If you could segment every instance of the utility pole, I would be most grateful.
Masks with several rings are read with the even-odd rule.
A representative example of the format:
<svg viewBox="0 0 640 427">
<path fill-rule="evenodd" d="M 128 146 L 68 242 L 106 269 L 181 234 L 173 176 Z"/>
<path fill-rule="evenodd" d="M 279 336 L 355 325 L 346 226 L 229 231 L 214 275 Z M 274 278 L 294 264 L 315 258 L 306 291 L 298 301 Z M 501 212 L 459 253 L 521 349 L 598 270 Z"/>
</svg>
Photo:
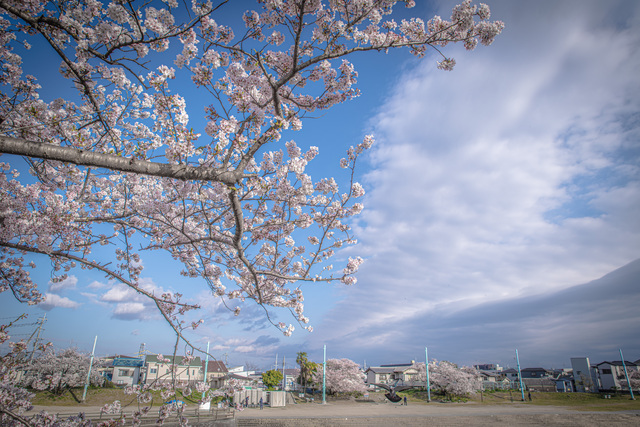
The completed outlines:
<svg viewBox="0 0 640 427">
<path fill-rule="evenodd" d="M 92 350 L 89 367 L 87 377 L 85 384 L 82 400 L 84 402 L 86 397 L 87 389 L 89 385 L 92 366 L 92 365 L 94 358 L 96 344 L 97 340 L 97 335 L 94 340 L 93 348 Z"/>
<path fill-rule="evenodd" d="M 285 391 L 286 384 L 285 365 L 285 356 L 283 356 L 282 367 L 282 374 L 283 378 L 282 383 L 282 391 Z"/>
<path fill-rule="evenodd" d="M 33 344 L 33 348 L 29 359 L 29 363 L 33 360 L 35 352 L 36 351 L 39 340 L 40 333 L 46 320 L 46 313 L 45 313 L 42 318 L 38 319 L 38 326 L 36 330 L 31 335 L 28 340 L 29 342 L 35 333 L 37 335 Z"/>
</svg>

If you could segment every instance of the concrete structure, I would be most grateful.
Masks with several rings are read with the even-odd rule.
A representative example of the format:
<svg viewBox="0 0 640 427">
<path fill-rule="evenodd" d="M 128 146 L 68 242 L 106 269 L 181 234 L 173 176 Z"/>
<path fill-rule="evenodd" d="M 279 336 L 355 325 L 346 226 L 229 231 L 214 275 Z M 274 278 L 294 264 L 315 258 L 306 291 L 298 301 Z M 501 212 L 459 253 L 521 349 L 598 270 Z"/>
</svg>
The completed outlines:
<svg viewBox="0 0 640 427">
<path fill-rule="evenodd" d="M 598 390 L 597 381 L 595 371 L 591 366 L 588 357 L 576 357 L 571 359 L 571 362 L 573 374 L 574 386 L 576 392 L 597 392 Z"/>
</svg>

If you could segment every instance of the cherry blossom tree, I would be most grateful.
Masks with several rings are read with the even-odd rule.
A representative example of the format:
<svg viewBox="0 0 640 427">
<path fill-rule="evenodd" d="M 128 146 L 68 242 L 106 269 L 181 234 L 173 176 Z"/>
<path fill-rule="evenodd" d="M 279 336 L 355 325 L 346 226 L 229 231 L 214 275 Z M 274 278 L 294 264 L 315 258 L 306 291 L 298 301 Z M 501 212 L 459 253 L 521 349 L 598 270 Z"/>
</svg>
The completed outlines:
<svg viewBox="0 0 640 427">
<path fill-rule="evenodd" d="M 290 136 L 302 129 L 304 120 L 357 96 L 357 72 L 348 59 L 353 53 L 405 48 L 420 58 L 431 50 L 439 56 L 438 67 L 450 71 L 456 62 L 442 53 L 449 43 L 461 42 L 470 51 L 480 44 L 489 45 L 505 26 L 499 21 L 490 21 L 489 6 L 466 1 L 454 7 L 450 18 L 395 20 L 390 17 L 397 2 L 411 8 L 414 0 L 261 0 L 243 16 L 245 28 L 231 28 L 216 20 L 229 1 L 192 0 L 191 5 L 174 0 L 124 1 L 77 0 L 73 1 L 0 0 L 0 195 L 0 292 L 9 290 L 19 300 L 32 305 L 44 300 L 29 272 L 47 260 L 53 267 L 52 282 L 61 281 L 73 268 L 92 269 L 152 299 L 162 315 L 184 341 L 183 329 L 197 327 L 201 322 L 187 322 L 180 315 L 199 306 L 182 299 L 181 293 L 154 294 L 141 285 L 142 257 L 153 251 L 167 251 L 182 267 L 182 275 L 198 279 L 236 315 L 241 301 L 250 300 L 263 307 L 288 310 L 299 325 L 311 331 L 304 309 L 303 283 L 339 282 L 352 286 L 362 258 L 344 259 L 336 269 L 329 261 L 345 246 L 356 242 L 348 222 L 364 208 L 358 201 L 365 189 L 355 180 L 355 168 L 362 153 L 374 143 L 371 135 L 349 149 L 339 164 L 345 171 L 346 188 L 341 191 L 334 176 L 313 180 L 305 169 L 318 153 L 319 147 L 300 148 Z M 33 45 L 56 56 L 61 77 L 67 83 L 53 100 L 54 87 L 43 87 L 23 60 Z M 273 322 L 286 335 L 291 335 L 295 325 Z M 18 170 L 26 161 L 30 176 L 21 176 Z"/>
<path fill-rule="evenodd" d="M 39 357 L 34 359 L 27 365 L 25 374 L 20 383 L 33 389 L 38 390 L 48 390 L 55 394 L 60 395 L 71 388 L 84 386 L 86 380 L 90 362 L 90 356 L 85 354 L 79 353 L 75 348 L 70 348 L 58 351 L 50 347 Z M 90 384 L 98 386 L 104 384 L 104 378 L 98 374 L 99 360 L 96 360 L 90 376 Z"/>
<path fill-rule="evenodd" d="M 476 392 L 482 388 L 482 383 L 480 375 L 475 369 L 468 367 L 459 368 L 456 364 L 446 361 L 434 362 L 429 363 L 429 371 L 431 388 L 436 393 L 441 394 L 448 398 L 455 397 L 463 397 Z M 419 375 L 425 375 L 424 364 L 421 364 L 422 368 Z"/>
<path fill-rule="evenodd" d="M 328 391 L 333 394 L 340 393 L 363 393 L 366 391 L 365 382 L 366 376 L 357 364 L 351 360 L 347 359 L 328 359 L 326 365 L 326 371 L 325 384 Z M 318 367 L 313 377 L 315 384 L 322 384 L 323 380 L 323 366 L 318 363 Z"/>
<path fill-rule="evenodd" d="M 243 18 L 246 27 L 241 33 L 214 20 L 227 1 L 195 0 L 187 11 L 176 0 L 108 3 L 95 0 L 64 2 L 0 0 L 0 118 L 0 153 L 22 156 L 29 163 L 31 177 L 21 180 L 12 156 L 3 156 L 0 178 L 0 290 L 11 290 L 20 301 L 35 303 L 43 300 L 29 274 L 41 257 L 50 259 L 55 269 L 53 280 L 62 280 L 72 268 L 94 269 L 152 299 L 179 335 L 185 326 L 176 316 L 198 305 L 182 302 L 180 294 L 155 295 L 140 286 L 143 252 L 166 250 L 182 264 L 184 276 L 199 278 L 234 311 L 234 300 L 252 300 L 260 305 L 288 309 L 300 325 L 310 330 L 304 311 L 301 283 L 338 281 L 352 285 L 362 258 L 351 258 L 335 271 L 327 261 L 342 247 L 356 242 L 347 221 L 363 209 L 356 200 L 365 192 L 353 178 L 358 157 L 374 142 L 371 136 L 349 150 L 340 163 L 351 182 L 341 193 L 333 176 L 314 181 L 304 170 L 320 149 L 312 146 L 304 152 L 292 139 L 280 146 L 283 135 L 302 130 L 303 119 L 357 96 L 357 72 L 347 58 L 355 52 L 377 52 L 406 47 L 416 56 L 424 56 L 430 47 L 443 57 L 437 66 L 448 71 L 455 62 L 439 52 L 450 42 L 462 42 L 469 51 L 479 43 L 489 46 L 504 24 L 490 21 L 489 7 L 465 1 L 454 9 L 449 21 L 436 16 L 427 23 L 417 18 L 398 23 L 389 18 L 396 0 L 329 1 L 311 0 L 260 0 L 261 11 L 247 11 Z M 76 91 L 49 101 L 40 96 L 41 84 L 23 68 L 22 57 L 34 43 L 58 56 L 60 73 Z M 189 77 L 199 94 L 189 100 L 175 91 L 179 74 Z M 112 249 L 112 260 L 91 255 L 101 245 Z M 194 130 L 187 107 L 207 124 Z M 295 326 L 278 322 L 277 326 L 288 336 Z M 169 47 L 177 42 L 183 47 L 177 55 Z"/>
<path fill-rule="evenodd" d="M 628 369 L 628 375 L 632 390 L 636 391 L 640 391 L 640 372 L 636 369 Z"/>
</svg>

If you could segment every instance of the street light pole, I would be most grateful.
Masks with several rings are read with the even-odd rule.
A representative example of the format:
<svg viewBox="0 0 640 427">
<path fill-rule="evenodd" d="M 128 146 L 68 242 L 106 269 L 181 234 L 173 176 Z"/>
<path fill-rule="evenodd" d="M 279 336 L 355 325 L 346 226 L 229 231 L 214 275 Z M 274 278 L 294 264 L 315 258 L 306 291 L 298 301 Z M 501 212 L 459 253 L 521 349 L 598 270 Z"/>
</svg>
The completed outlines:
<svg viewBox="0 0 640 427">
<path fill-rule="evenodd" d="M 428 349 L 429 348 L 425 347 L 425 356 L 426 366 L 425 364 L 426 372 L 427 396 L 428 398 L 427 401 L 429 402 L 431 401 L 430 386 L 429 366 L 428 357 Z"/>
<path fill-rule="evenodd" d="M 87 390 L 90 382 L 90 378 L 93 360 L 94 358 L 96 344 L 97 340 L 97 336 L 95 336 L 93 347 L 91 355 L 89 367 L 87 377 L 85 384 L 82 400 L 84 403 L 86 396 Z"/>
<path fill-rule="evenodd" d="M 520 366 L 518 354 L 518 350 L 517 349 L 515 350 L 517 363 L 519 382 L 520 382 L 520 386 L 522 398 L 523 403 L 525 401 L 524 388 L 522 379 Z"/>
<path fill-rule="evenodd" d="M 322 400 L 322 404 L 326 404 L 326 345 L 324 345 L 324 350 L 323 369 L 323 385 Z"/>
<path fill-rule="evenodd" d="M 621 348 L 620 350 L 619 348 L 621 360 L 625 375 L 627 383 L 629 388 L 631 399 L 631 400 L 635 400 L 630 381 L 626 367 L 626 366 Z"/>
</svg>

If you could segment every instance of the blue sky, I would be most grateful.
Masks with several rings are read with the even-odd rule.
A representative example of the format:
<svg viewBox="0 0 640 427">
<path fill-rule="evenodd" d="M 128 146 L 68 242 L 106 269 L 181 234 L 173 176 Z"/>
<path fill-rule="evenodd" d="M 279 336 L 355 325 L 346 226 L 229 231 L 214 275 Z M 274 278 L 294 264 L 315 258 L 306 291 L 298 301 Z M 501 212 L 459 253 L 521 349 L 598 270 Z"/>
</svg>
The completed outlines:
<svg viewBox="0 0 640 427">
<path fill-rule="evenodd" d="M 515 347 L 524 366 L 569 367 L 569 357 L 588 356 L 593 362 L 618 358 L 619 347 L 631 361 L 640 358 L 639 276 L 640 240 L 640 84 L 640 4 L 633 1 L 527 1 L 491 0 L 492 18 L 503 20 L 507 27 L 491 46 L 467 53 L 460 47 L 447 48 L 458 64 L 452 73 L 436 70 L 434 54 L 419 62 L 406 53 L 354 57 L 362 96 L 304 124 L 303 130 L 282 139 L 295 139 L 300 146 L 318 145 L 321 153 L 308 169 L 315 179 L 341 172 L 337 164 L 348 146 L 358 143 L 367 132 L 376 134 L 376 145 L 358 171 L 366 192 L 364 213 L 353 223 L 360 243 L 338 255 L 341 259 L 358 254 L 366 259 L 355 287 L 329 286 L 305 287 L 306 310 L 315 329 L 311 334 L 298 328 L 289 339 L 267 324 L 260 308 L 247 306 L 237 319 L 206 294 L 206 284 L 179 276 L 179 266 L 162 253 L 143 255 L 145 287 L 183 292 L 189 299 L 200 302 L 205 323 L 191 336 L 195 344 L 211 343 L 212 353 L 233 365 L 248 362 L 267 368 L 277 355 L 293 362 L 297 351 L 307 351 L 313 360 L 320 360 L 326 344 L 328 357 L 345 357 L 366 364 L 397 363 L 423 358 L 426 345 L 432 358 L 465 364 L 496 363 L 513 366 Z M 50 295 L 46 306 L 31 308 L 15 303 L 7 292 L 0 294 L 1 317 L 28 312 L 30 322 L 47 312 L 44 338 L 63 348 L 72 344 L 88 352 L 98 334 L 97 354 L 136 352 L 143 341 L 151 352 L 169 352 L 175 342 L 169 327 L 162 323 L 147 300 L 90 272 L 76 271 L 69 281 L 54 286 L 48 283 L 49 265 L 42 261 L 36 275 L 40 287 Z M 420 2 L 411 12 L 428 20 L 434 13 L 447 17 L 455 2 Z M 279 320 L 290 321 L 284 313 L 277 314 Z M 625 269 L 597 280 L 624 265 Z M 397 20 L 408 14 L 401 7 Z M 197 110 L 189 114 L 198 124 Z"/>
</svg>

